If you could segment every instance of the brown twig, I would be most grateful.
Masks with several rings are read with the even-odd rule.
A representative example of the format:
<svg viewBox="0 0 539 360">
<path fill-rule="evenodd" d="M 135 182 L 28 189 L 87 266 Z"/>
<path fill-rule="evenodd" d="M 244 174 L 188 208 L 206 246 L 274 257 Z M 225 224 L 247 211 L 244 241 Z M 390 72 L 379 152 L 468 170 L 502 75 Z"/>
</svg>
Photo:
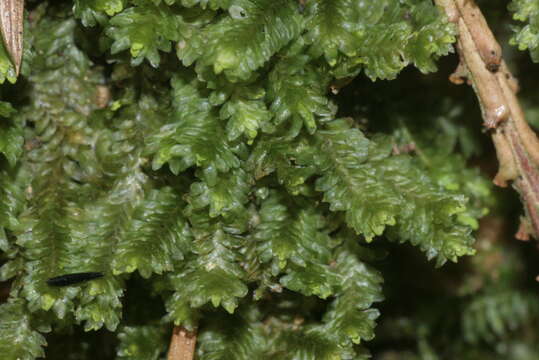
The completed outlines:
<svg viewBox="0 0 539 360">
<path fill-rule="evenodd" d="M 462 69 L 467 70 L 467 78 L 471 83 L 478 98 L 481 107 L 484 123 L 491 133 L 500 165 L 493 183 L 504 188 L 510 180 L 521 196 L 529 224 L 520 229 L 529 229 L 532 236 L 539 238 L 539 140 L 526 122 L 516 95 L 518 88 L 516 81 L 508 69 L 501 55 L 501 48 L 494 37 L 477 5 L 471 0 L 435 0 L 436 4 L 443 8 L 451 21 L 457 25 L 459 34 L 457 46 L 460 57 L 459 74 L 452 75 L 450 79 L 457 83 L 462 83 Z"/>
<path fill-rule="evenodd" d="M 193 360 L 195 355 L 195 351 L 196 339 L 197 335 L 195 330 L 191 332 L 180 326 L 175 326 L 173 329 L 171 340 L 167 357 L 167 360 Z"/>
<path fill-rule="evenodd" d="M 0 0 L 0 28 L 6 49 L 14 64 L 16 75 L 20 74 L 19 73 L 22 60 L 23 46 L 23 24 L 24 0 Z"/>
</svg>

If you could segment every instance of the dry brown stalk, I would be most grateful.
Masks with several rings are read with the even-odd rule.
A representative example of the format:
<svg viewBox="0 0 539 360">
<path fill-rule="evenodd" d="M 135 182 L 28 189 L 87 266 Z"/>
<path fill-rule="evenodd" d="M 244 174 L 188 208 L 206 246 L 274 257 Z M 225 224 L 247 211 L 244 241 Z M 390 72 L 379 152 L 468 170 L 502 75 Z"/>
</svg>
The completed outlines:
<svg viewBox="0 0 539 360">
<path fill-rule="evenodd" d="M 174 326 L 171 340 L 167 357 L 168 360 L 193 360 L 195 355 L 195 351 L 196 341 L 197 336 L 196 331 L 189 331 L 184 328 L 180 326 Z"/>
<path fill-rule="evenodd" d="M 457 25 L 459 34 L 457 46 L 460 57 L 458 72 L 451 76 L 450 80 L 456 83 L 463 83 L 463 69 L 477 96 L 482 112 L 484 124 L 490 131 L 496 150 L 500 166 L 493 183 L 504 188 L 510 181 L 521 196 L 529 224 L 521 227 L 519 238 L 526 238 L 521 229 L 528 229 L 532 236 L 538 238 L 539 232 L 539 140 L 527 123 L 517 98 L 518 85 L 503 60 L 500 48 L 480 10 L 473 0 L 434 0 L 438 5 L 443 8 L 450 20 Z"/>
<path fill-rule="evenodd" d="M 15 67 L 16 75 L 20 74 L 19 73 L 22 60 L 23 48 L 23 24 L 24 0 L 0 0 L 0 28 L 2 36 L 7 51 L 12 60 Z"/>
</svg>

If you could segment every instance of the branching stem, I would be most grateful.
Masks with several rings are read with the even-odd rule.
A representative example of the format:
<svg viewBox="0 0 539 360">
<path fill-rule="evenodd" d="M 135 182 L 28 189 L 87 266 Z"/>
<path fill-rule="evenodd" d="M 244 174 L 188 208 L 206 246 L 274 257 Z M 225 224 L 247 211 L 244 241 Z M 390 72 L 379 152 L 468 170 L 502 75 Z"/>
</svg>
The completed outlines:
<svg viewBox="0 0 539 360">
<path fill-rule="evenodd" d="M 526 123 L 523 112 L 516 96 L 518 85 L 503 60 L 500 46 L 497 42 L 477 5 L 471 0 L 435 0 L 436 4 L 442 7 L 451 21 L 457 25 L 459 34 L 457 46 L 460 57 L 459 73 L 449 77 L 453 82 L 462 83 L 462 69 L 466 70 L 466 76 L 473 87 L 481 107 L 484 123 L 491 133 L 500 165 L 493 183 L 504 188 L 510 180 L 521 196 L 530 226 L 525 226 L 534 237 L 539 238 L 539 141 L 536 135 Z M 526 237 L 520 231 L 518 237 Z"/>
</svg>

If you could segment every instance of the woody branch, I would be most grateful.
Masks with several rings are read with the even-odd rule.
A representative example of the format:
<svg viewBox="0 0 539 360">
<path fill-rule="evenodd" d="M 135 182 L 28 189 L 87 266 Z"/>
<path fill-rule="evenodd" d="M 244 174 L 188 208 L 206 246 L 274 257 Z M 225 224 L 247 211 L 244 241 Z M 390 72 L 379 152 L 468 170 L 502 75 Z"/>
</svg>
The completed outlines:
<svg viewBox="0 0 539 360">
<path fill-rule="evenodd" d="M 459 38 L 457 44 L 460 61 L 458 69 L 450 78 L 454 83 L 462 83 L 464 77 L 472 85 L 481 107 L 484 124 L 489 130 L 495 146 L 499 163 L 499 170 L 493 182 L 497 185 L 505 188 L 510 181 L 520 194 L 527 216 L 522 223 L 516 238 L 527 240 L 530 235 L 539 238 L 539 141 L 525 120 L 524 114 L 516 96 L 518 85 L 503 60 L 501 48 L 497 42 L 480 10 L 473 0 L 435 0 L 436 4 L 443 8 L 451 21 L 457 25 Z"/>
</svg>

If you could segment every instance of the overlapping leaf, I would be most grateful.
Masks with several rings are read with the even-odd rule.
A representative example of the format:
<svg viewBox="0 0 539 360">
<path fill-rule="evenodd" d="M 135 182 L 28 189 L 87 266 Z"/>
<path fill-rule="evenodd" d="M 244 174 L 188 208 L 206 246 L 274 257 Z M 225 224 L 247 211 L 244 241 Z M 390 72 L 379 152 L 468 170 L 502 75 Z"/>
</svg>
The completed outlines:
<svg viewBox="0 0 539 360">
<path fill-rule="evenodd" d="M 46 36 L 47 32 L 42 31 L 42 36 L 36 38 L 36 48 L 48 57 L 35 62 L 31 76 L 32 80 L 37 82 L 32 91 L 32 102 L 21 111 L 21 116 L 27 121 L 34 123 L 35 131 L 28 148 L 27 173 L 32 174 L 31 186 L 26 189 L 30 207 L 20 216 L 21 228 L 16 244 L 22 247 L 25 260 L 22 294 L 28 301 L 30 310 L 42 309 L 47 310 L 52 308 L 61 319 L 69 312 L 74 310 L 73 298 L 79 293 L 78 289 L 63 290 L 50 288 L 45 282 L 48 278 L 73 270 L 84 271 L 92 270 L 86 266 L 72 268 L 74 259 L 70 254 L 69 246 L 72 240 L 67 219 L 73 215 L 72 210 L 77 208 L 77 202 L 83 200 L 83 187 L 76 180 L 85 176 L 74 158 L 78 157 L 82 163 L 89 144 L 90 129 L 86 127 L 86 116 L 95 108 L 94 99 L 95 90 L 100 78 L 99 73 L 90 69 L 90 62 L 74 44 L 74 35 L 75 23 L 71 20 L 42 21 L 40 28 L 51 32 L 54 36 Z M 63 59 L 66 54 L 70 61 Z"/>
<path fill-rule="evenodd" d="M 429 259 L 437 258 L 437 264 L 443 264 L 447 259 L 455 261 L 459 256 L 473 254 L 474 250 L 470 247 L 473 240 L 470 234 L 471 228 L 458 224 L 457 215 L 466 210 L 466 199 L 463 195 L 447 193 L 434 182 L 423 169 L 416 165 L 408 155 L 391 156 L 391 144 L 386 140 L 368 141 L 359 130 L 351 128 L 343 121 L 332 123 L 328 130 L 318 132 L 320 154 L 319 161 L 320 171 L 324 174 L 316 182 L 316 189 L 324 193 L 324 201 L 329 202 L 332 210 L 346 211 L 346 221 L 357 233 L 362 234 L 369 240 L 376 235 L 381 235 L 387 227 L 389 231 L 388 235 L 400 241 L 409 241 L 426 252 Z"/>
<path fill-rule="evenodd" d="M 15 164 L 22 152 L 22 146 L 24 141 L 23 136 L 23 128 L 18 121 L 9 119 L 9 118 L 13 116 L 16 112 L 9 103 L 0 101 L 0 154 L 4 155 L 12 166 Z"/>
<path fill-rule="evenodd" d="M 178 77 L 172 81 L 175 110 L 170 121 L 148 140 L 148 153 L 153 154 L 152 168 L 157 169 L 168 162 L 172 171 L 176 174 L 194 165 L 223 172 L 239 167 L 239 160 L 233 152 L 232 147 L 228 142 L 223 128 L 216 112 L 212 107 L 207 97 L 204 97 L 196 86 L 196 81 L 193 85 Z"/>
<path fill-rule="evenodd" d="M 126 326 L 120 329 L 118 335 L 119 343 L 117 347 L 117 358 L 120 359 L 143 360 L 158 360 L 162 351 L 166 344 L 164 340 L 165 331 L 165 327 L 158 325 L 145 325 L 143 326 Z M 163 346 L 155 346 L 158 342 Z"/>
<path fill-rule="evenodd" d="M 433 60 L 451 51 L 451 43 L 455 41 L 455 30 L 446 20 L 441 11 L 428 1 L 410 1 L 384 0 L 372 2 L 360 2 L 349 0 L 318 0 L 307 2 L 309 21 L 307 26 L 308 30 L 306 37 L 307 42 L 314 44 L 311 51 L 314 56 L 323 56 L 334 69 L 336 77 L 354 76 L 362 67 L 371 79 L 393 79 L 407 64 L 414 63 L 423 73 L 436 70 Z"/>
<path fill-rule="evenodd" d="M 178 50 L 178 56 L 187 67 L 196 61 L 198 72 L 204 72 L 205 67 L 212 69 L 216 74 L 224 73 L 230 81 L 246 80 L 258 69 L 262 67 L 277 52 L 299 35 L 301 28 L 301 19 L 293 2 L 285 0 L 236 0 L 230 2 L 229 13 L 216 22 L 207 26 L 187 42 L 184 47 Z"/>
<path fill-rule="evenodd" d="M 516 20 L 527 23 L 524 25 L 515 27 L 515 34 L 511 40 L 512 45 L 517 45 L 520 50 L 524 50 L 529 49 L 533 62 L 539 62 L 539 2 L 536 0 L 513 0 L 509 5 L 509 9 L 514 12 L 513 17 Z"/>
<path fill-rule="evenodd" d="M 136 65 L 140 64 L 146 58 L 153 67 L 158 67 L 160 63 L 160 58 L 159 51 L 170 52 L 172 48 L 171 42 L 178 42 L 188 31 L 188 25 L 178 11 L 173 11 L 164 4 L 158 5 L 148 1 L 134 1 L 135 6 L 129 7 L 113 17 L 110 21 L 106 32 L 108 36 L 114 39 L 111 49 L 111 53 L 115 54 L 128 48 L 133 58 L 132 64 Z M 116 13 L 116 7 L 112 10 Z"/>
<path fill-rule="evenodd" d="M 189 217 L 194 228 L 193 256 L 186 260 L 182 269 L 169 277 L 171 286 L 175 292 L 168 300 L 166 305 L 170 316 L 176 323 L 192 328 L 199 315 L 197 309 L 209 303 L 216 307 L 221 306 L 232 314 L 238 305 L 238 300 L 247 294 L 247 287 L 243 281 L 245 276 L 244 271 L 240 265 L 240 258 L 238 248 L 242 245 L 243 241 L 241 237 L 227 233 L 222 224 L 213 220 L 204 212 L 195 212 Z"/>
<path fill-rule="evenodd" d="M 335 113 L 335 109 L 326 96 L 328 89 L 329 77 L 321 70 L 309 64 L 310 57 L 302 53 L 303 47 L 302 41 L 297 43 L 275 65 L 268 77 L 268 84 L 269 88 L 268 97 L 271 102 L 270 109 L 274 117 L 274 122 L 278 125 L 288 122 L 289 133 L 293 136 L 297 135 L 303 127 L 310 133 L 314 133 L 319 123 L 329 120 Z"/>
<path fill-rule="evenodd" d="M 143 277 L 147 278 L 153 273 L 160 274 L 164 272 L 173 270 L 175 262 L 183 259 L 184 255 L 190 247 L 190 230 L 182 214 L 181 200 L 178 195 L 170 188 L 151 190 L 141 204 L 134 209 L 130 226 L 118 243 L 116 249 L 117 256 L 113 259 L 112 267 L 115 274 L 127 273 L 138 270 Z"/>
<path fill-rule="evenodd" d="M 247 197 L 250 191 L 250 180 L 248 174 L 240 168 L 230 173 L 224 178 L 219 177 L 214 180 L 207 177 L 203 181 L 192 183 L 189 195 L 189 202 L 191 207 L 196 210 L 209 207 L 209 213 L 210 217 L 215 217 L 220 215 L 227 216 L 234 214 L 241 210 L 247 201 Z"/>
<path fill-rule="evenodd" d="M 74 0 L 73 12 L 76 17 L 80 18 L 84 26 L 94 26 L 98 23 L 105 23 L 109 16 L 112 16 L 122 11 L 127 1 L 125 0 Z"/>
<path fill-rule="evenodd" d="M 0 350 L 4 359 L 12 359 L 29 360 L 44 356 L 44 352 L 43 348 L 47 343 L 44 337 L 32 327 L 30 316 L 21 301 L 3 303 L 0 307 L 0 339 Z"/>
</svg>

